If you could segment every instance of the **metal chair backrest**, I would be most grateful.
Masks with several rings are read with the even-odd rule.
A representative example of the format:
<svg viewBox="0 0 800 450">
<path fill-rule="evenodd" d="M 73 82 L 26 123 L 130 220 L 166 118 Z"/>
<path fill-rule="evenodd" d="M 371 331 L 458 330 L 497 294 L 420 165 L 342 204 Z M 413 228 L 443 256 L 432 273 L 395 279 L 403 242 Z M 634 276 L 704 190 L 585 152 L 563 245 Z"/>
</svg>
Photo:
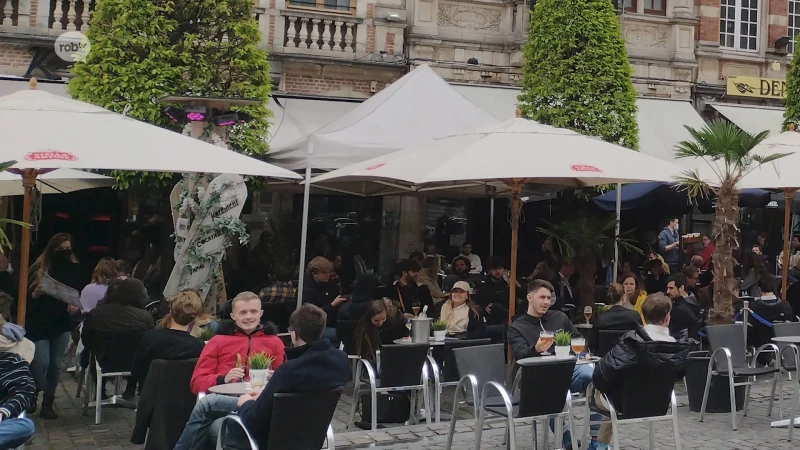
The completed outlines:
<svg viewBox="0 0 800 450">
<path fill-rule="evenodd" d="M 467 347 L 490 345 L 492 339 L 486 338 L 484 339 L 447 340 L 443 348 L 443 353 L 442 382 L 457 382 L 460 378 L 460 373 L 455 359 L 454 350 Z"/>
<path fill-rule="evenodd" d="M 576 362 L 574 358 L 573 359 L 555 360 L 521 366 L 520 395 L 519 412 L 516 418 L 548 415 L 563 412 L 567 396 L 571 383 Z"/>
<path fill-rule="evenodd" d="M 380 349 L 381 353 L 380 358 L 380 366 L 379 370 L 381 382 L 381 387 L 412 386 L 421 384 L 422 369 L 426 363 L 429 349 L 429 344 L 394 344 L 392 345 L 382 345 Z"/>
<path fill-rule="evenodd" d="M 91 333 L 91 344 L 92 354 L 100 365 L 104 373 L 119 372 L 126 372 L 131 370 L 133 363 L 133 356 L 138 348 L 144 332 L 132 332 L 120 333 L 95 331 Z"/>
<path fill-rule="evenodd" d="M 340 388 L 328 391 L 301 393 L 276 393 L 274 396 L 267 449 L 298 450 L 309 450 L 322 448 L 338 402 L 343 389 Z"/>
<path fill-rule="evenodd" d="M 725 347 L 729 349 L 731 354 L 731 361 L 733 369 L 749 367 L 746 361 L 746 353 L 745 338 L 742 324 L 731 324 L 725 325 L 706 326 L 706 332 L 710 347 L 712 352 L 720 348 Z M 718 354 L 715 360 L 715 367 L 727 369 L 724 355 Z"/>
<path fill-rule="evenodd" d="M 360 321 L 350 321 L 338 320 L 336 324 L 336 330 L 337 338 L 343 343 L 345 352 L 349 355 L 356 355 L 355 331 Z"/>
<path fill-rule="evenodd" d="M 460 376 L 472 375 L 476 378 L 478 383 L 477 388 L 479 392 L 486 383 L 492 381 L 505 386 L 505 345 L 501 344 L 493 344 L 491 345 L 486 345 L 457 348 L 452 351 L 456 367 Z M 471 389 L 466 389 L 466 398 L 473 401 Z"/>
<path fill-rule="evenodd" d="M 198 358 L 182 360 L 168 360 L 158 359 L 151 362 L 140 397 L 145 400 L 153 407 L 144 409 L 140 407 L 136 412 L 136 425 L 143 424 L 148 424 L 149 433 L 145 443 L 145 450 L 164 448 L 173 448 L 180 437 L 182 429 L 173 425 L 180 424 L 185 426 L 197 401 L 197 397 L 190 389 L 190 382 Z M 140 405 L 144 405 L 145 401 L 140 400 Z"/>
<path fill-rule="evenodd" d="M 795 336 L 800 336 L 800 322 L 788 322 L 784 323 L 777 323 L 773 324 L 773 332 L 776 337 Z M 789 345 L 788 343 L 777 343 L 782 359 L 781 363 L 782 367 L 793 366 L 794 362 L 793 356 L 791 350 L 785 351 Z M 790 362 L 792 364 L 786 364 Z"/>
<path fill-rule="evenodd" d="M 670 406 L 672 393 L 679 374 L 679 369 L 668 370 L 662 367 L 649 365 L 643 360 L 639 364 L 624 369 L 620 382 L 623 390 L 623 397 L 622 404 L 616 405 L 623 419 L 665 416 Z M 684 352 L 688 362 L 689 345 L 684 343 L 652 342 L 643 350 L 650 354 L 660 354 Z"/>
<path fill-rule="evenodd" d="M 595 356 L 603 357 L 615 346 L 621 337 L 630 330 L 607 330 L 598 330 L 597 355 Z"/>
</svg>

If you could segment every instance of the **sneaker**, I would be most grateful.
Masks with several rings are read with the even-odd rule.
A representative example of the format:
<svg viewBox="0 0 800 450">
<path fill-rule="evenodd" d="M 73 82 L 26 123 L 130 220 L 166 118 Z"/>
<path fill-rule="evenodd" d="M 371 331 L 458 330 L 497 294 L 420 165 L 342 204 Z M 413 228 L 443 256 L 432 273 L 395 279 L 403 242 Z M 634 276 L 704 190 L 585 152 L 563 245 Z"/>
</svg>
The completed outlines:
<svg viewBox="0 0 800 450">
<path fill-rule="evenodd" d="M 601 443 L 596 440 L 597 439 L 592 439 L 588 447 L 587 446 L 587 450 L 607 450 L 607 445 L 608 444 Z M 606 447 L 602 447 L 602 446 L 606 446 Z"/>
</svg>

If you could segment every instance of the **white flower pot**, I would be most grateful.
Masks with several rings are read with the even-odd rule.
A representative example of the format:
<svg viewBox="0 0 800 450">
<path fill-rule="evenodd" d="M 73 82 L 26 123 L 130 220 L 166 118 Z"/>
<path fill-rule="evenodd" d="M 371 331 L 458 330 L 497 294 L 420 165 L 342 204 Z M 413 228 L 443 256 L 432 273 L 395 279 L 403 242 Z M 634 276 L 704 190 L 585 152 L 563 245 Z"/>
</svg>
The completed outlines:
<svg viewBox="0 0 800 450">
<path fill-rule="evenodd" d="M 259 370 L 252 369 L 248 372 L 250 372 L 250 383 L 253 389 L 263 389 L 266 384 L 268 380 L 268 372 L 271 372 L 267 369 L 263 369 Z"/>
<path fill-rule="evenodd" d="M 566 346 L 556 346 L 555 348 L 555 352 L 556 358 L 569 358 L 570 356 L 570 346 L 568 345 Z"/>
<path fill-rule="evenodd" d="M 445 341 L 446 335 L 446 330 L 436 331 L 437 330 L 433 331 L 434 341 L 439 342 Z"/>
</svg>

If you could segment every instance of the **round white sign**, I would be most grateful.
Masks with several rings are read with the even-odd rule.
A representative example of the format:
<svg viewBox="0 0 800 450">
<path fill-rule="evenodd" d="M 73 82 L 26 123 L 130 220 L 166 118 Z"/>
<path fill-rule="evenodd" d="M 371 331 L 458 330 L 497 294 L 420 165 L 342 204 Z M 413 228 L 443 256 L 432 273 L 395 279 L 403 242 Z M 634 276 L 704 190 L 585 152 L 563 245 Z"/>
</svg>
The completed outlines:
<svg viewBox="0 0 800 450">
<path fill-rule="evenodd" d="M 87 36 L 78 31 L 68 31 L 57 37 L 54 45 L 54 49 L 57 56 L 63 60 L 70 62 L 84 62 L 90 51 L 90 42 Z"/>
</svg>

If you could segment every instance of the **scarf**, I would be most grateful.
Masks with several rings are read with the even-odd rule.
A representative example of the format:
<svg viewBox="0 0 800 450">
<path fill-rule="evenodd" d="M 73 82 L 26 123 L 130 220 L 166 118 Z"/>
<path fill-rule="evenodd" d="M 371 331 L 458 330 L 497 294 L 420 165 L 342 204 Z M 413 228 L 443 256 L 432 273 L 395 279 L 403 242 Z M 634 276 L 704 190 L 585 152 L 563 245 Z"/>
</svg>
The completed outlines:
<svg viewBox="0 0 800 450">
<path fill-rule="evenodd" d="M 448 323 L 447 332 L 452 333 L 462 333 L 467 331 L 469 320 L 469 315 L 470 309 L 466 302 L 463 304 L 454 308 L 452 301 L 448 300 L 442 306 L 440 317 L 440 319 Z"/>
</svg>

